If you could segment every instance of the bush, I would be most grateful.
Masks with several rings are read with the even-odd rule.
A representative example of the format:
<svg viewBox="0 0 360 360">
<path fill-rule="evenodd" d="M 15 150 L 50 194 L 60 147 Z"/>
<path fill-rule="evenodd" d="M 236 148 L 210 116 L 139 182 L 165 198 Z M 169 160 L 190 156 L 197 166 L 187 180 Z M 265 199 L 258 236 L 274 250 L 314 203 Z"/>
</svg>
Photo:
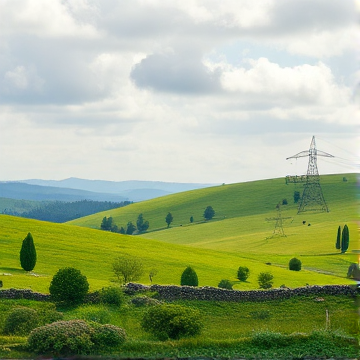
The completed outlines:
<svg viewBox="0 0 360 360">
<path fill-rule="evenodd" d="M 165 340 L 169 338 L 174 339 L 178 339 L 182 337 L 198 335 L 201 332 L 202 326 L 200 319 L 200 311 L 179 305 L 171 305 L 167 304 L 165 305 L 160 305 L 152 307 L 145 314 L 141 322 L 141 325 L 144 330 L 151 333 L 160 340 Z"/>
<path fill-rule="evenodd" d="M 94 331 L 92 337 L 93 342 L 95 347 L 97 351 L 101 350 L 101 351 L 122 345 L 126 339 L 126 334 L 123 329 L 113 325 L 105 324 L 106 325 L 94 326 Z"/>
<path fill-rule="evenodd" d="M 10 312 L 6 318 L 4 328 L 4 334 L 21 335 L 27 335 L 30 331 L 38 326 L 39 321 L 39 317 L 37 311 L 33 309 L 25 307 L 16 307 Z"/>
<path fill-rule="evenodd" d="M 203 215 L 206 220 L 210 220 L 215 216 L 215 212 L 213 208 L 211 207 L 213 206 L 207 206 L 204 212 L 204 215 Z"/>
<path fill-rule="evenodd" d="M 24 240 L 23 239 L 22 246 L 20 252 L 20 259 L 21 267 L 26 271 L 32 271 L 36 265 L 37 257 L 36 251 L 33 239 L 31 233 L 28 233 Z"/>
<path fill-rule="evenodd" d="M 81 320 L 72 320 L 68 321 L 60 321 L 34 329 L 30 334 L 28 338 L 28 343 L 30 350 L 43 354 L 48 353 L 52 353 L 58 355 L 83 354 L 95 353 L 101 351 L 123 344 L 126 339 L 126 334 L 124 330 L 115 326 L 107 324 L 101 325 L 94 323 L 90 325 Z"/>
<path fill-rule="evenodd" d="M 107 288 L 102 288 L 99 293 L 100 301 L 100 302 L 104 304 L 120 306 L 123 302 L 124 297 L 123 292 L 119 287 L 105 287 Z"/>
<path fill-rule="evenodd" d="M 67 304 L 78 304 L 82 303 L 87 293 L 89 288 L 89 284 L 87 280 L 86 276 L 82 275 L 80 271 L 74 268 L 67 268 L 59 269 L 52 279 L 49 290 L 52 298 L 55 302 L 63 302 Z"/>
<path fill-rule="evenodd" d="M 241 281 L 246 281 L 250 274 L 250 272 L 248 268 L 246 267 L 239 267 L 237 274 L 237 279 Z"/>
<path fill-rule="evenodd" d="M 187 267 L 184 271 L 181 276 L 181 283 L 180 281 L 181 286 L 198 286 L 198 278 L 196 272 L 191 267 Z"/>
<path fill-rule="evenodd" d="M 260 288 L 264 289 L 268 289 L 272 287 L 273 283 L 273 276 L 271 273 L 267 272 L 263 272 L 258 275 L 258 283 Z"/>
<path fill-rule="evenodd" d="M 269 331 L 261 331 L 253 334 L 252 339 L 251 341 L 253 345 L 257 346 L 259 348 L 265 349 L 269 349 L 275 347 L 282 347 L 287 345 L 291 343 L 291 338 L 287 337 L 287 336 L 280 333 Z"/>
<path fill-rule="evenodd" d="M 85 321 L 79 320 L 71 320 L 69 321 L 58 321 L 32 330 L 28 338 L 28 342 L 29 348 L 37 353 L 50 353 L 66 355 L 69 354 L 89 354 L 94 345 L 91 338 L 93 330 Z"/>
<path fill-rule="evenodd" d="M 289 262 L 289 270 L 296 271 L 300 271 L 301 269 L 302 264 L 300 260 L 296 258 L 292 258 Z"/>
<path fill-rule="evenodd" d="M 232 282 L 226 279 L 224 279 L 219 282 L 218 287 L 221 288 L 225 289 L 232 290 L 232 286 L 233 286 Z"/>
</svg>

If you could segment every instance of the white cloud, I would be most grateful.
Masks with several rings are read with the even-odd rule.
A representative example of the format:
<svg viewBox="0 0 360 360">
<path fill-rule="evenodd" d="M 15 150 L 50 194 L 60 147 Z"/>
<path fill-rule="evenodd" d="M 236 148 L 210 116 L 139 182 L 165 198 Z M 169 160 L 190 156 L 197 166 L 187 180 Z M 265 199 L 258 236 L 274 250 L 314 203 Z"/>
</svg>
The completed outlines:
<svg viewBox="0 0 360 360">
<path fill-rule="evenodd" d="M 321 62 L 316 65 L 310 65 L 306 64 L 293 67 L 281 67 L 265 58 L 261 58 L 256 60 L 252 59 L 247 60 L 251 68 L 229 66 L 225 66 L 222 75 L 222 86 L 227 90 L 231 92 L 237 92 L 247 96 L 251 96 L 256 95 L 260 97 L 264 97 L 263 102 L 271 101 L 286 107 L 294 103 L 305 104 L 319 104 L 327 106 L 340 106 L 349 103 L 351 95 L 351 90 L 339 84 L 337 84 L 332 74 L 331 69 Z"/>
</svg>

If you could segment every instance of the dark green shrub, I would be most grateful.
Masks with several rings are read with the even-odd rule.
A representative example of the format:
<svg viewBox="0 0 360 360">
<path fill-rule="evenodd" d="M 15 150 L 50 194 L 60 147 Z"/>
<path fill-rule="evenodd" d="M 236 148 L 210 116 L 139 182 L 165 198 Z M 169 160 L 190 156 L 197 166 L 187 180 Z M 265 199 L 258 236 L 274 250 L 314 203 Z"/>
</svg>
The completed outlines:
<svg viewBox="0 0 360 360">
<path fill-rule="evenodd" d="M 118 287 L 105 287 L 107 288 L 102 288 L 99 293 L 100 301 L 100 302 L 104 304 L 120 306 L 123 302 L 124 298 L 123 291 Z"/>
<path fill-rule="evenodd" d="M 92 328 L 94 329 L 92 336 L 92 340 L 94 344 L 96 351 L 101 351 L 122 345 L 126 339 L 126 333 L 123 329 L 113 325 L 105 324 L 100 326 L 96 325 Z"/>
<path fill-rule="evenodd" d="M 232 290 L 232 286 L 233 286 L 232 282 L 226 279 L 224 279 L 219 282 L 218 287 L 221 288 L 225 289 Z"/>
<path fill-rule="evenodd" d="M 188 308 L 180 305 L 174 305 L 166 304 L 152 307 L 145 314 L 141 322 L 141 325 L 144 330 L 152 334 L 160 340 L 165 340 L 169 338 L 174 339 L 178 339 L 182 337 L 193 336 L 197 335 L 201 332 L 202 324 L 199 311 L 195 309 Z"/>
<path fill-rule="evenodd" d="M 296 271 L 300 271 L 301 269 L 302 264 L 300 260 L 296 258 L 292 258 L 289 262 L 289 270 Z"/>
<path fill-rule="evenodd" d="M 56 311 L 55 305 L 53 304 L 49 304 L 49 307 L 44 309 L 43 308 L 38 310 L 39 321 L 39 325 L 43 325 L 62 320 L 63 318 L 63 313 Z"/>
<path fill-rule="evenodd" d="M 207 206 L 204 212 L 204 215 L 203 215 L 206 220 L 210 220 L 215 216 L 215 212 L 213 208 L 211 207 L 213 206 Z"/>
<path fill-rule="evenodd" d="M 86 276 L 82 275 L 80 271 L 74 268 L 68 267 L 57 270 L 58 271 L 54 276 L 51 282 L 49 290 L 52 298 L 55 302 L 62 302 L 66 304 L 78 304 L 82 303 L 89 289 L 89 285 Z"/>
<path fill-rule="evenodd" d="M 25 307 L 16 307 L 10 312 L 6 318 L 4 328 L 4 333 L 6 334 L 23 335 L 27 335 L 30 331 L 38 326 L 39 321 L 39 317 L 37 311 L 33 309 Z"/>
<path fill-rule="evenodd" d="M 187 267 L 184 271 L 181 276 L 181 283 L 180 281 L 181 286 L 185 286 L 183 285 L 190 286 L 198 286 L 198 278 L 196 272 L 191 267 Z"/>
<path fill-rule="evenodd" d="M 147 296 L 137 296 L 131 299 L 131 303 L 137 307 L 148 306 L 158 305 L 162 303 L 158 300 Z"/>
<path fill-rule="evenodd" d="M 23 240 L 22 245 L 20 252 L 20 259 L 21 267 L 26 271 L 32 271 L 34 268 L 36 264 L 37 256 L 33 238 L 31 234 L 32 233 L 28 233 L 25 239 Z"/>
<path fill-rule="evenodd" d="M 237 279 L 241 281 L 246 281 L 250 274 L 250 272 L 248 268 L 246 267 L 239 267 L 237 274 Z"/>
<path fill-rule="evenodd" d="M 94 345 L 91 338 L 94 331 L 85 321 L 79 320 L 71 320 L 69 321 L 60 321 L 36 328 L 37 329 L 32 330 L 28 338 L 28 343 L 30 350 L 41 354 L 49 353 L 65 355 L 70 354 L 86 354 L 90 353 Z"/>
<path fill-rule="evenodd" d="M 271 273 L 267 272 L 263 272 L 258 275 L 258 283 L 260 288 L 264 289 L 268 289 L 272 287 L 273 283 L 273 276 Z"/>
</svg>

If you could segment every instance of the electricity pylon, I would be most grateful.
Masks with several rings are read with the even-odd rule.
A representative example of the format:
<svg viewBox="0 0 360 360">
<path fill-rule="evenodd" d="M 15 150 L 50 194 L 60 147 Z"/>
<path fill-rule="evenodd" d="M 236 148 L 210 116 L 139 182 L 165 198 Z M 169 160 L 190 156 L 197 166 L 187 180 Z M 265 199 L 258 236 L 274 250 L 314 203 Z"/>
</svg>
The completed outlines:
<svg viewBox="0 0 360 360">
<path fill-rule="evenodd" d="M 282 237 L 286 237 L 283 227 L 283 220 L 292 218 L 290 217 L 282 217 L 281 212 L 281 207 L 280 203 L 276 206 L 277 212 L 277 217 L 271 218 L 266 218 L 267 221 L 276 221 L 274 230 L 272 236 L 271 236 L 267 238 L 272 238 L 277 236 Z"/>
<path fill-rule="evenodd" d="M 320 184 L 320 178 L 317 166 L 317 156 L 330 157 L 334 157 L 334 156 L 325 152 L 316 149 L 315 136 L 313 136 L 311 142 L 309 151 L 303 151 L 293 156 L 287 158 L 286 160 L 295 158 L 296 159 L 302 157 L 309 157 L 309 160 L 307 174 L 306 176 L 286 176 L 286 183 L 299 183 L 305 182 L 304 189 L 300 204 L 298 209 L 298 213 L 306 211 L 315 211 L 328 212 L 329 210 L 323 195 L 322 190 Z"/>
</svg>

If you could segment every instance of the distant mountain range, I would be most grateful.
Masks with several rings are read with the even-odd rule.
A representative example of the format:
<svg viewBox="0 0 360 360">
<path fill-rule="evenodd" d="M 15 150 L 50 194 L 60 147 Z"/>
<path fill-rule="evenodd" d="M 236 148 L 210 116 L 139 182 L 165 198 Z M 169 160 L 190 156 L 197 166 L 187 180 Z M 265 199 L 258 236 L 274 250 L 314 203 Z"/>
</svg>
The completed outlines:
<svg viewBox="0 0 360 360">
<path fill-rule="evenodd" d="M 42 201 L 47 200 L 69 201 L 86 200 L 120 202 L 123 201 L 130 201 L 137 202 L 154 198 L 170 194 L 212 186 L 217 184 L 181 183 L 175 183 L 155 181 L 119 181 L 91 180 L 75 178 L 60 180 L 49 180 L 33 179 L 10 182 L 0 182 L 0 197 L 13 199 L 34 200 Z"/>
</svg>

